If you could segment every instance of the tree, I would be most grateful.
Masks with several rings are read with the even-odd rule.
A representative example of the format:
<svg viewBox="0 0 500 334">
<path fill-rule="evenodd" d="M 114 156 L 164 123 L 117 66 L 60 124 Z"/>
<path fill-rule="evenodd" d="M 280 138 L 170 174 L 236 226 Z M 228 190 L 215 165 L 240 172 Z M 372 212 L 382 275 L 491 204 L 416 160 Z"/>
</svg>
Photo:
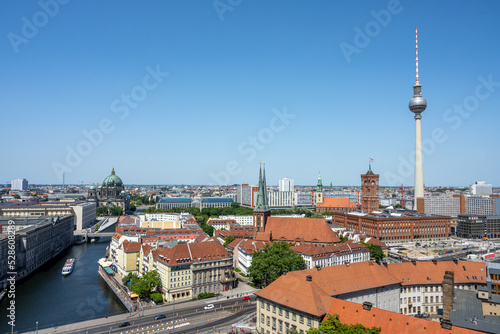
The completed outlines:
<svg viewBox="0 0 500 334">
<path fill-rule="evenodd" d="M 200 226 L 203 231 L 208 235 L 211 237 L 213 236 L 214 231 L 214 227 L 210 225 L 206 224 L 201 224 Z"/>
<path fill-rule="evenodd" d="M 312 215 L 312 218 L 324 218 L 324 215 L 323 214 L 318 212 L 314 212 Z"/>
<path fill-rule="evenodd" d="M 134 281 L 138 281 L 139 279 L 138 275 L 135 273 L 130 273 L 128 274 L 122 278 L 122 281 L 123 285 L 127 286 L 131 286 L 127 284 L 127 283 L 132 280 L 132 284 Z"/>
<path fill-rule="evenodd" d="M 157 270 L 153 270 L 143 275 L 142 277 L 135 281 L 132 278 L 132 291 L 136 293 L 140 296 L 143 297 L 147 296 L 161 286 L 161 281 L 160 276 Z"/>
<path fill-rule="evenodd" d="M 163 302 L 163 295 L 162 297 L 161 293 L 155 292 L 157 293 L 153 293 L 149 295 L 150 299 L 155 303 L 157 304 Z"/>
<path fill-rule="evenodd" d="M 100 225 L 98 224 L 99 223 L 95 224 L 95 231 L 97 232 L 99 229 Z"/>
<path fill-rule="evenodd" d="M 223 245 L 225 249 L 231 242 L 232 242 L 237 238 L 233 237 L 235 236 L 229 235 L 225 238 L 225 241 Z"/>
<path fill-rule="evenodd" d="M 129 208 L 131 212 L 135 212 L 136 211 L 136 207 L 134 203 L 131 203 L 130 206 L 130 208 Z"/>
<path fill-rule="evenodd" d="M 370 256 L 376 260 L 377 262 L 381 262 L 385 256 L 385 255 L 381 247 L 378 245 L 363 243 L 370 251 Z"/>
<path fill-rule="evenodd" d="M 231 208 L 236 209 L 240 207 L 240 203 L 234 202 L 232 203 L 231 204 Z"/>
<path fill-rule="evenodd" d="M 108 215 L 108 207 L 106 206 L 101 206 L 96 209 L 96 214 L 97 216 L 101 216 Z"/>
<path fill-rule="evenodd" d="M 249 268 L 249 274 L 254 284 L 258 286 L 263 284 L 268 285 L 282 275 L 284 270 L 292 271 L 305 269 L 306 265 L 304 259 L 294 251 L 290 249 L 290 245 L 284 241 L 278 241 L 280 242 L 275 242 L 270 246 L 267 244 L 263 250 L 253 253 L 252 265 Z"/>
<path fill-rule="evenodd" d="M 380 333 L 381 328 L 375 327 L 368 328 L 360 324 L 344 324 L 340 322 L 339 315 L 335 314 L 331 315 L 328 315 L 326 320 L 323 321 L 318 328 L 311 328 L 305 333 L 310 334 L 328 334 L 332 333 L 351 334 L 373 334 Z"/>
<path fill-rule="evenodd" d="M 14 199 L 20 199 L 21 198 L 19 194 L 14 194 Z"/>
<path fill-rule="evenodd" d="M 349 240 L 347 236 L 343 235 L 345 236 L 340 236 L 339 234 L 339 238 L 342 243 L 344 243 L 348 241 Z"/>
<path fill-rule="evenodd" d="M 110 213 L 110 215 L 115 216 L 119 216 L 123 214 L 123 209 L 121 207 L 117 206 L 114 206 L 109 209 Z"/>
</svg>

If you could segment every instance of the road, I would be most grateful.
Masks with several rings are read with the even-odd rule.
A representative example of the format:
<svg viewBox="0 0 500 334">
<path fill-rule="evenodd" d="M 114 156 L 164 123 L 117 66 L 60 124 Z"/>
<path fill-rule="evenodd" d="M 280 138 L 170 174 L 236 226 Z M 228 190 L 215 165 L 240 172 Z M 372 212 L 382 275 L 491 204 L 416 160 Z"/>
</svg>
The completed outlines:
<svg viewBox="0 0 500 334">
<path fill-rule="evenodd" d="M 175 332 L 190 333 L 197 333 L 204 330 L 213 332 L 213 328 L 230 327 L 237 319 L 255 311 L 255 300 L 254 297 L 249 301 L 244 301 L 240 298 L 212 302 L 215 307 L 210 310 L 204 310 L 204 305 L 199 305 L 188 307 L 184 307 L 189 304 L 182 304 L 175 308 Z M 73 334 L 88 334 L 123 333 L 130 332 L 133 328 L 133 333 L 148 333 L 154 331 L 154 333 L 172 333 L 172 321 L 173 315 L 171 310 L 147 315 L 140 317 L 138 313 L 127 319 L 127 314 L 122 315 L 120 318 L 114 317 L 105 323 L 100 319 L 100 324 L 96 324 L 85 328 L 80 328 L 76 330 L 64 330 L 64 333 Z M 124 321 L 128 321 L 131 325 L 130 327 L 119 328 L 118 325 Z M 158 314 L 165 314 L 167 318 L 160 320 L 154 320 L 154 316 Z M 47 329 L 47 333 L 61 332 L 61 329 L 54 331 Z"/>
</svg>

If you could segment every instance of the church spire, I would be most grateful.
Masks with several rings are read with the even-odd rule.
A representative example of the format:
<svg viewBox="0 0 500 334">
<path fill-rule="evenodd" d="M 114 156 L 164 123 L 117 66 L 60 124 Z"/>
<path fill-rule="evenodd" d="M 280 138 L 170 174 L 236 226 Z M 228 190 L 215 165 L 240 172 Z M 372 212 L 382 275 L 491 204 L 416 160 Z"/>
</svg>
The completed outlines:
<svg viewBox="0 0 500 334">
<path fill-rule="evenodd" d="M 257 199 L 255 207 L 255 210 L 260 211 L 268 211 L 269 209 L 267 198 L 266 182 L 265 171 L 265 164 L 264 166 L 264 170 L 263 172 L 262 165 L 259 168 L 259 184 L 258 188 Z"/>
<path fill-rule="evenodd" d="M 319 173 L 317 185 L 317 192 L 320 192 L 324 191 L 322 189 L 322 181 L 320 173 Z"/>
</svg>

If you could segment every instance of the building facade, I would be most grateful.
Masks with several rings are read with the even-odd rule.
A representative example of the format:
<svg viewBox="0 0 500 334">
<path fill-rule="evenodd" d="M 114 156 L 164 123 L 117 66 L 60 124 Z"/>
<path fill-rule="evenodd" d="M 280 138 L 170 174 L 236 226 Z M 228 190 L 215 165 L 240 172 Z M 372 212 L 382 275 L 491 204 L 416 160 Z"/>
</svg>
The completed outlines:
<svg viewBox="0 0 500 334">
<path fill-rule="evenodd" d="M 463 238 L 472 239 L 495 238 L 500 237 L 500 215 L 495 216 L 477 215 L 459 215 L 457 225 L 457 236 Z"/>
<path fill-rule="evenodd" d="M 279 191 L 282 192 L 294 192 L 294 179 L 284 178 L 279 180 Z"/>
<path fill-rule="evenodd" d="M 375 213 L 369 214 L 357 212 L 349 213 L 332 213 L 332 224 L 344 227 L 349 230 L 364 234 L 367 236 L 376 238 L 382 241 L 409 240 L 419 239 L 446 238 L 451 235 L 451 218 L 446 216 L 440 216 L 422 215 L 417 213 L 407 212 L 401 213 L 381 214 Z"/>
<path fill-rule="evenodd" d="M 24 191 L 28 190 L 28 181 L 25 179 L 15 179 L 11 181 L 11 190 L 17 190 Z"/>
</svg>

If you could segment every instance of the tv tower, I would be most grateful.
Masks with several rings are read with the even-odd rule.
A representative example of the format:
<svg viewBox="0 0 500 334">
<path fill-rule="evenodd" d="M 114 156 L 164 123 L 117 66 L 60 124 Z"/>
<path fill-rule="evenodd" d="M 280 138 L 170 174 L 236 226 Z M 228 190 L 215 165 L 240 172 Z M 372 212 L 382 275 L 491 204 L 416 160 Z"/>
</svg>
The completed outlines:
<svg viewBox="0 0 500 334">
<path fill-rule="evenodd" d="M 419 82 L 418 65 L 418 42 L 417 27 L 416 30 L 416 82 L 413 88 L 413 97 L 409 103 L 409 110 L 414 113 L 415 125 L 415 172 L 414 195 L 414 208 L 417 209 L 417 198 L 424 198 L 423 168 L 422 161 L 422 150 L 421 127 L 421 113 L 427 108 L 427 103 L 421 94 L 421 86 Z"/>
</svg>

